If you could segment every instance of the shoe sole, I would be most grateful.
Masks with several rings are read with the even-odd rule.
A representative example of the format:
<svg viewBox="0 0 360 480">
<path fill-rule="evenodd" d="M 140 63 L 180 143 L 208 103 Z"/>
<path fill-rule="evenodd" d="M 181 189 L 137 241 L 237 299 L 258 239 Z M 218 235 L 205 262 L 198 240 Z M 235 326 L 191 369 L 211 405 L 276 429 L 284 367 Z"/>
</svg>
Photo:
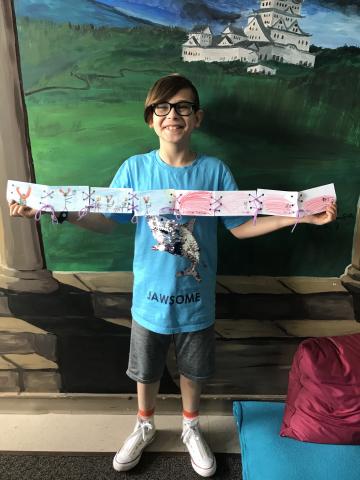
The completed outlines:
<svg viewBox="0 0 360 480">
<path fill-rule="evenodd" d="M 140 453 L 136 459 L 131 462 L 129 462 L 125 464 L 118 463 L 116 460 L 116 456 L 114 457 L 113 462 L 113 469 L 119 472 L 122 471 L 126 471 L 130 470 L 136 466 L 140 461 L 143 451 L 154 441 L 156 434 L 152 437 L 152 438 Z"/>
<path fill-rule="evenodd" d="M 196 473 L 203 477 L 209 477 L 215 474 L 217 467 L 216 460 L 214 457 L 214 463 L 212 467 L 208 469 L 204 469 L 195 464 L 191 457 L 191 462 L 192 466 Z"/>
</svg>

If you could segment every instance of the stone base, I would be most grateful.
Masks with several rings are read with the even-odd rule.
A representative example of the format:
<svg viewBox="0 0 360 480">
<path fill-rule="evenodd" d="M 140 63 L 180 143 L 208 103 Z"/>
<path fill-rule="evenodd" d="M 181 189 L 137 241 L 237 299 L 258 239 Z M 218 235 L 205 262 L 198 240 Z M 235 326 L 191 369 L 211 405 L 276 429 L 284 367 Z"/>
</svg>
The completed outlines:
<svg viewBox="0 0 360 480">
<path fill-rule="evenodd" d="M 136 384 L 126 376 L 131 324 L 132 276 L 127 272 L 79 272 L 65 273 L 54 272 L 61 284 L 56 292 L 47 294 L 22 292 L 0 291 L 0 331 L 3 335 L 0 345 L 0 392 L 18 394 L 49 392 L 104 394 L 124 394 L 132 398 L 136 392 Z M 300 342 L 310 336 L 346 335 L 360 332 L 360 296 L 344 286 L 338 278 L 281 277 L 277 278 L 220 276 L 217 285 L 216 335 L 217 351 L 217 373 L 202 393 L 212 398 L 247 397 L 255 396 L 259 399 L 286 395 L 289 369 L 295 352 Z M 174 354 L 170 353 L 160 387 L 160 396 L 179 395 L 178 374 Z"/>
<path fill-rule="evenodd" d="M 23 373 L 24 391 L 27 392 L 60 392 L 61 386 L 61 378 L 60 373 L 55 370 L 51 371 L 26 371 Z"/>
<path fill-rule="evenodd" d="M 341 277 L 341 280 L 346 289 L 352 293 L 359 294 L 360 294 L 360 281 L 355 280 L 351 277 L 347 275 L 343 275 L 345 276 Z"/>
<path fill-rule="evenodd" d="M 334 293 L 311 293 L 303 295 L 295 293 L 274 295 L 270 294 L 257 294 L 217 293 L 216 298 L 216 318 L 229 319 L 259 319 L 263 320 L 294 319 L 339 320 L 355 320 L 352 294 L 345 290 Z M 94 292 L 93 297 L 94 313 L 97 317 L 106 318 L 131 318 L 131 294 L 123 293 L 110 293 L 106 294 Z"/>
<path fill-rule="evenodd" d="M 36 327 L 30 323 L 18 318 L 10 316 L 0 316 L 0 351 L 1 355 L 14 354 L 29 354 L 36 353 L 50 360 L 56 361 L 56 335 L 51 334 L 46 331 Z"/>
<path fill-rule="evenodd" d="M 61 378 L 57 363 L 49 360 L 37 354 L 9 354 L 0 356 L 0 392 L 60 392 L 61 386 Z"/>
<path fill-rule="evenodd" d="M 51 272 L 45 269 L 30 271 L 21 271 L 4 267 L 0 267 L 0 288 L 3 289 L 16 292 L 39 293 L 50 293 L 55 291 L 59 288 L 59 284 L 52 276 Z"/>
<path fill-rule="evenodd" d="M 341 281 L 345 287 L 346 288 L 353 293 L 359 293 L 360 295 L 360 270 L 356 268 L 352 265 L 349 265 L 346 269 L 344 275 L 340 276 Z"/>
<path fill-rule="evenodd" d="M 19 373 L 14 365 L 0 356 L 0 392 L 20 392 L 19 381 Z"/>
<path fill-rule="evenodd" d="M 28 316 L 37 317 L 54 317 L 85 316 L 92 315 L 93 311 L 91 293 L 62 285 L 54 292 L 43 293 L 35 292 L 23 292 L 5 291 L 0 289 L 0 315 L 7 315 L 5 310 L 9 311 L 11 316 L 22 317 Z"/>
</svg>

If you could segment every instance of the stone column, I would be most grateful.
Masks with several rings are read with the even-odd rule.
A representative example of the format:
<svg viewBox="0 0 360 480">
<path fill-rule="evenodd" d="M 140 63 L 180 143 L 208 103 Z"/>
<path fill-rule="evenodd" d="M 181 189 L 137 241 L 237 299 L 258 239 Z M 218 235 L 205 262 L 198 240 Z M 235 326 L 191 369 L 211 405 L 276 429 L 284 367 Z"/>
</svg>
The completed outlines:
<svg viewBox="0 0 360 480">
<path fill-rule="evenodd" d="M 347 267 L 343 276 L 340 277 L 345 286 L 351 288 L 351 287 L 360 293 L 360 196 L 357 207 L 357 213 L 354 234 L 351 265 Z"/>
<path fill-rule="evenodd" d="M 41 235 L 33 220 L 21 218 L 11 218 L 5 196 L 7 180 L 11 179 L 25 181 L 34 181 L 26 112 L 20 76 L 19 58 L 15 24 L 15 18 L 12 0 L 0 0 L 0 193 L 0 288 L 25 292 L 40 292 L 47 293 L 58 289 L 58 284 L 53 278 L 50 272 L 44 268 Z"/>
</svg>

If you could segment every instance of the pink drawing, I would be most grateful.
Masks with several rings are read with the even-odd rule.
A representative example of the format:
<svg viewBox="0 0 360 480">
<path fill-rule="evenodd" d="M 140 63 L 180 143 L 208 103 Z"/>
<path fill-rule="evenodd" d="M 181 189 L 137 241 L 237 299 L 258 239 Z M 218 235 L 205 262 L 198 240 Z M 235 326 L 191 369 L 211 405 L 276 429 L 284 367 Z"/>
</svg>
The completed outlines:
<svg viewBox="0 0 360 480">
<path fill-rule="evenodd" d="M 26 206 L 27 202 L 27 198 L 30 196 L 31 192 L 31 186 L 28 186 L 28 189 L 26 193 L 23 193 L 21 192 L 19 187 L 16 187 L 16 190 L 19 196 L 19 202 L 17 202 L 21 205 Z"/>
<path fill-rule="evenodd" d="M 59 190 L 61 194 L 65 197 L 66 197 L 71 193 L 71 189 L 69 186 L 66 192 L 62 191 L 64 190 L 60 188 Z"/>
<path fill-rule="evenodd" d="M 191 191 L 187 192 L 183 190 L 181 194 L 176 195 L 175 204 L 175 211 L 182 215 L 192 215 L 207 216 L 213 214 L 212 202 L 213 202 L 212 192 L 208 191 Z"/>
<path fill-rule="evenodd" d="M 335 197 L 329 195 L 325 196 L 315 197 L 308 200 L 304 202 L 300 197 L 300 208 L 305 215 L 319 213 L 325 211 L 328 206 L 335 202 Z"/>
<path fill-rule="evenodd" d="M 269 214 L 278 215 L 289 215 L 293 214 L 296 209 L 294 207 L 296 202 L 292 203 L 287 197 L 280 194 L 271 193 L 269 194 L 263 194 L 263 197 L 261 201 L 262 205 L 262 210 Z"/>
</svg>

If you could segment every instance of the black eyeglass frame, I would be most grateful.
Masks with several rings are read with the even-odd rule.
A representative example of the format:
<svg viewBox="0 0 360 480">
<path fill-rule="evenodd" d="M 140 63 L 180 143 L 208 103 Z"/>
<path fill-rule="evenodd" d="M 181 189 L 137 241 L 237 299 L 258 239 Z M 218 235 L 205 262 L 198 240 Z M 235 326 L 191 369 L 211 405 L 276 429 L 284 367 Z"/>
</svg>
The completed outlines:
<svg viewBox="0 0 360 480">
<path fill-rule="evenodd" d="M 181 116 L 190 116 L 194 111 L 195 113 L 198 109 L 199 111 L 199 107 L 196 103 L 192 102 L 185 101 L 182 101 L 174 103 L 166 102 L 162 102 L 156 103 L 151 105 L 152 112 L 157 116 L 162 117 L 168 115 L 171 111 L 173 107 L 177 113 Z M 160 105 L 164 105 L 165 104 L 169 106 L 169 110 L 165 113 L 161 115 L 157 114 L 155 111 L 156 107 Z M 179 112 L 177 107 L 182 104 L 186 104 L 187 106 L 191 106 L 191 110 L 189 114 L 183 114 Z"/>
</svg>

